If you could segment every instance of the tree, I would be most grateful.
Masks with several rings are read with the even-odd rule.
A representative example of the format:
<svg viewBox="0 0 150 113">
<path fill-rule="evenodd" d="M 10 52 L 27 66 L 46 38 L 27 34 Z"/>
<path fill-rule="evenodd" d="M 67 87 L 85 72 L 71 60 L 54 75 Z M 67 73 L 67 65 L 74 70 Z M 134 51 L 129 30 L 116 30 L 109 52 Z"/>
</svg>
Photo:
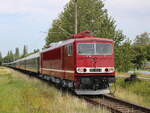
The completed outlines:
<svg viewBox="0 0 150 113">
<path fill-rule="evenodd" d="M 150 34 L 146 32 L 145 32 L 141 34 L 136 36 L 134 43 L 134 45 L 149 45 L 150 43 Z"/>
<path fill-rule="evenodd" d="M 2 61 L 3 57 L 2 59 L 2 53 L 0 51 L 0 65 L 2 65 Z"/>
<path fill-rule="evenodd" d="M 143 68 L 145 64 L 146 60 L 146 54 L 145 47 L 140 45 L 136 46 L 138 45 L 132 47 L 133 51 L 134 58 L 133 56 L 134 60 L 133 58 L 132 62 L 135 66 L 137 69 Z"/>
<path fill-rule="evenodd" d="M 36 53 L 40 51 L 39 49 L 35 49 L 34 48 L 33 53 Z"/>
<path fill-rule="evenodd" d="M 6 63 L 12 62 L 16 59 L 14 59 L 14 55 L 12 51 L 8 51 L 7 56 L 6 55 L 3 59 L 3 62 Z"/>
<path fill-rule="evenodd" d="M 8 51 L 7 58 L 8 63 L 11 62 L 15 61 L 14 60 L 14 55 L 12 51 L 10 51 L 12 50 Z"/>
<path fill-rule="evenodd" d="M 145 47 L 146 55 L 147 62 L 148 61 L 150 61 L 150 44 L 148 45 L 143 46 Z"/>
<path fill-rule="evenodd" d="M 132 61 L 136 68 L 138 69 L 143 68 L 146 62 L 149 61 L 150 61 L 150 55 L 149 57 L 150 51 L 150 34 L 146 32 L 145 32 L 141 34 L 136 36 L 135 41 L 134 39 L 133 48 L 132 46 L 134 58 Z"/>
<path fill-rule="evenodd" d="M 133 53 L 132 55 L 133 51 L 132 50 L 131 41 L 130 40 L 126 40 L 122 45 L 120 45 L 116 48 L 115 49 L 115 59 L 116 63 L 117 71 L 127 72 L 129 69 L 133 67 L 132 61 L 133 57 Z"/>
<path fill-rule="evenodd" d="M 19 48 L 16 48 L 15 51 L 15 60 L 19 59 L 20 55 Z"/>
<path fill-rule="evenodd" d="M 123 41 L 125 37 L 122 33 L 122 31 L 116 29 L 115 21 L 109 16 L 106 9 L 104 9 L 104 3 L 100 0 L 78 0 L 78 32 L 81 32 L 85 30 L 89 30 L 93 31 L 93 34 L 98 37 L 112 38 L 116 43 L 118 46 L 122 40 Z M 70 1 L 66 6 L 63 11 L 58 18 L 59 19 L 54 20 L 52 26 L 49 30 L 48 37 L 47 35 L 46 41 L 46 45 L 48 45 L 53 42 L 55 42 L 66 39 L 64 38 L 69 36 L 69 34 L 74 34 L 75 24 L 75 4 L 74 0 L 70 0 Z"/>
<path fill-rule="evenodd" d="M 24 44 L 23 52 L 23 56 L 21 57 L 23 57 L 27 56 L 28 52 L 27 50 L 27 46 L 25 45 Z"/>
<path fill-rule="evenodd" d="M 14 55 L 12 51 L 10 51 L 9 56 L 10 62 L 13 62 L 15 60 Z"/>
<path fill-rule="evenodd" d="M 5 63 L 9 63 L 10 61 L 10 51 L 8 51 L 7 56 L 4 57 L 4 61 Z"/>
</svg>

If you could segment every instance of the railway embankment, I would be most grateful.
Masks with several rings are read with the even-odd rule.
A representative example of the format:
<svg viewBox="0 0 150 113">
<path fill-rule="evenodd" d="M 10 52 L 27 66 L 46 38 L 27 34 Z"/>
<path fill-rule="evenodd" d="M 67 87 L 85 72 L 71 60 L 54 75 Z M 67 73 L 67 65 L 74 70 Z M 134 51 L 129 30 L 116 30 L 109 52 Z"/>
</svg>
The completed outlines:
<svg viewBox="0 0 150 113">
<path fill-rule="evenodd" d="M 64 93 L 57 89 L 53 86 L 35 78 L 26 75 L 14 70 L 3 67 L 0 67 L 0 113 L 110 113 L 104 109 L 97 107 L 92 106 L 83 100 L 77 98 L 73 96 L 68 93 Z"/>
</svg>

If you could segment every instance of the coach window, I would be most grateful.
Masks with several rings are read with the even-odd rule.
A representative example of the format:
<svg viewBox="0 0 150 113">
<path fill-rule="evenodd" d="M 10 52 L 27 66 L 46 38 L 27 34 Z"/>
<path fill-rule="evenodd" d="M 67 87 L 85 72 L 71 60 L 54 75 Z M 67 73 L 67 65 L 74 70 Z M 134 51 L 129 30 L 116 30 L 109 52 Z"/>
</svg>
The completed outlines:
<svg viewBox="0 0 150 113">
<path fill-rule="evenodd" d="M 68 44 L 68 56 L 72 56 L 73 54 L 73 44 Z"/>
</svg>

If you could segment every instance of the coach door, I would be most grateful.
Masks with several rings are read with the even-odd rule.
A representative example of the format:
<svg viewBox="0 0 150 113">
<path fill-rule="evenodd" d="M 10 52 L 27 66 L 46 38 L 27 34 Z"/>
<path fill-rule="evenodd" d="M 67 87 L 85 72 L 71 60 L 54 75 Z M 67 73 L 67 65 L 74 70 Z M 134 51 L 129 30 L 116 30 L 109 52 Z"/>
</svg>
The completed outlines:
<svg viewBox="0 0 150 113">
<path fill-rule="evenodd" d="M 65 44 L 64 51 L 64 61 L 63 62 L 64 66 L 63 64 L 64 68 L 65 78 L 71 80 L 75 79 L 74 78 L 74 58 L 73 47 L 73 43 L 71 43 L 66 45 Z"/>
</svg>

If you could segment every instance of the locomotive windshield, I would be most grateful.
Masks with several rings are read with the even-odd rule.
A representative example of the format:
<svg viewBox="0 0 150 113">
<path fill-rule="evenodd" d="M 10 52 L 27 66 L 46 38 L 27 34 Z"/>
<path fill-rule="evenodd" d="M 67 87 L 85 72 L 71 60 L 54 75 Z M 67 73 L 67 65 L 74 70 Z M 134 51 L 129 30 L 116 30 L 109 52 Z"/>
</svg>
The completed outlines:
<svg viewBox="0 0 150 113">
<path fill-rule="evenodd" d="M 112 53 L 112 44 L 110 43 L 79 43 L 78 46 L 78 54 L 81 55 L 111 55 Z"/>
</svg>

